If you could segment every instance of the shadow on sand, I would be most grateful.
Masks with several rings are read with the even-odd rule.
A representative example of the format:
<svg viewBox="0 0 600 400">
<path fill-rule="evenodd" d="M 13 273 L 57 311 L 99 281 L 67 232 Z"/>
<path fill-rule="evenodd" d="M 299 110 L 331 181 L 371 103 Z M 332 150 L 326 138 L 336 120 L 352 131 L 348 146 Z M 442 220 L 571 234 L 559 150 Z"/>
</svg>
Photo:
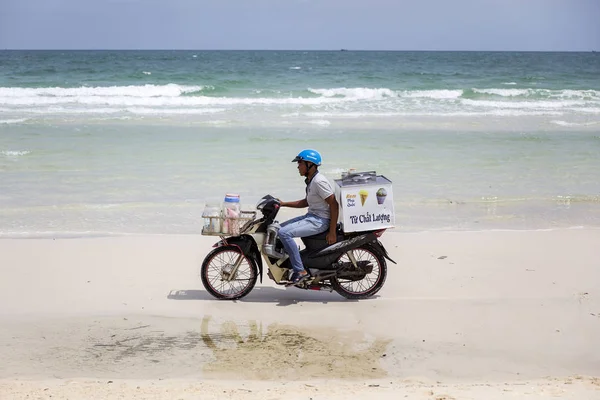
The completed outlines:
<svg viewBox="0 0 600 400">
<path fill-rule="evenodd" d="M 254 303 L 278 303 L 277 306 L 286 306 L 303 302 L 317 302 L 325 304 L 329 302 L 352 302 L 358 300 L 348 300 L 336 293 L 320 291 L 311 291 L 295 288 L 280 289 L 269 287 L 255 287 L 251 293 L 239 300 L 232 300 L 234 301 Z M 205 290 L 171 290 L 167 297 L 168 299 L 177 300 L 217 300 Z"/>
</svg>

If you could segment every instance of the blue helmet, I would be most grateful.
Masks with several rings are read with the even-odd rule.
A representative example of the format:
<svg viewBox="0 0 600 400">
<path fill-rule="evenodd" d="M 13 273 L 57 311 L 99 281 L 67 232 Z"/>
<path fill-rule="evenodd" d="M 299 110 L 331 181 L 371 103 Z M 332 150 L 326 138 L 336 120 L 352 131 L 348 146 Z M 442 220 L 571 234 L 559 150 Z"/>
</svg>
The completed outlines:
<svg viewBox="0 0 600 400">
<path fill-rule="evenodd" d="M 322 157 L 321 157 L 320 153 L 315 150 L 309 149 L 305 149 L 300 152 L 291 162 L 306 161 L 311 162 L 318 166 L 320 166 L 322 161 Z"/>
</svg>

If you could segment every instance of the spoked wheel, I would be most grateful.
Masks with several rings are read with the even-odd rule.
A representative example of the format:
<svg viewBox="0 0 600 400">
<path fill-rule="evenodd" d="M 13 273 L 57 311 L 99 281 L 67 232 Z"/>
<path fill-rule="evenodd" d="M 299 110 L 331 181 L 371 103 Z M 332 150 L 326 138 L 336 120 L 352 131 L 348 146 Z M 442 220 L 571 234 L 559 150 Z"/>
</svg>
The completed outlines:
<svg viewBox="0 0 600 400">
<path fill-rule="evenodd" d="M 354 262 L 350 259 L 353 257 L 358 265 L 365 268 L 366 272 L 364 275 L 360 274 L 356 275 L 352 278 L 344 278 L 343 276 L 332 278 L 331 282 L 333 289 L 341 295 L 349 299 L 364 299 L 372 296 L 378 292 L 386 281 L 387 269 L 385 258 L 372 246 L 367 244 L 350 251 L 352 255 L 350 258 L 347 253 L 343 254 L 337 261 L 343 263 Z"/>
<path fill-rule="evenodd" d="M 253 288 L 257 279 L 257 266 L 255 260 L 251 257 L 244 255 L 237 246 L 224 246 L 215 249 L 207 255 L 202 264 L 200 273 L 203 285 L 210 294 L 219 299 L 225 299 L 232 300 L 241 298 L 248 294 Z"/>
</svg>

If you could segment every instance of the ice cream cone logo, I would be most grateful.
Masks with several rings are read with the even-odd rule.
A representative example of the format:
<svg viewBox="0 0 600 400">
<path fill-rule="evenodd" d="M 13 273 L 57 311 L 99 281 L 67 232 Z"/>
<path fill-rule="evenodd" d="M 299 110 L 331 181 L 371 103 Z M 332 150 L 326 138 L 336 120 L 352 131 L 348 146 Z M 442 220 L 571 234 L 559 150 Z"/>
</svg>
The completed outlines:
<svg viewBox="0 0 600 400">
<path fill-rule="evenodd" d="M 361 204 L 363 206 L 364 206 L 366 201 L 368 197 L 368 191 L 364 190 L 360 190 L 359 193 Z"/>
<path fill-rule="evenodd" d="M 385 188 L 379 188 L 376 193 L 377 203 L 381 205 L 382 204 L 384 203 L 387 195 L 387 190 L 386 192 Z"/>
</svg>

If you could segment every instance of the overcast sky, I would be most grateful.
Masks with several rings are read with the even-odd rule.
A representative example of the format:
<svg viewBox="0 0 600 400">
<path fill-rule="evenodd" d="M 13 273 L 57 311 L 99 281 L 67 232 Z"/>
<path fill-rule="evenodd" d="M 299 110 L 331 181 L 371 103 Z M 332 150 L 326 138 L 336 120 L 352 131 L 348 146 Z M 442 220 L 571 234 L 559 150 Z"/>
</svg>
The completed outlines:
<svg viewBox="0 0 600 400">
<path fill-rule="evenodd" d="M 600 51 L 600 0 L 0 0 L 0 49 L 293 49 L 442 50 Z"/>
</svg>

